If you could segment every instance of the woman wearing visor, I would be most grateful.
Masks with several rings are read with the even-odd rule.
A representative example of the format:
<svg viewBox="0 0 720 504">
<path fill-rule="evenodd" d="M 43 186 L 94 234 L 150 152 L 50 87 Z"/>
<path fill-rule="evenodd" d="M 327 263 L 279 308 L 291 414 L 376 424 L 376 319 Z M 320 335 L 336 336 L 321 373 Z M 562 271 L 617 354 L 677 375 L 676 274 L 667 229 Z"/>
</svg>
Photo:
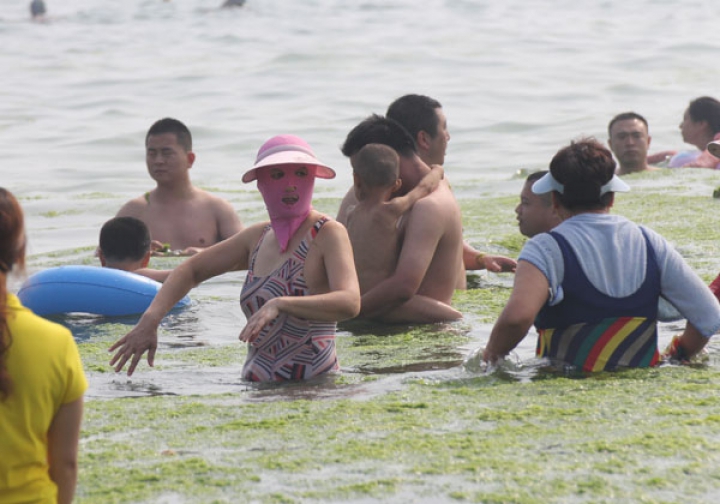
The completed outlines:
<svg viewBox="0 0 720 504">
<path fill-rule="evenodd" d="M 524 338 L 533 322 L 538 331 L 537 355 L 587 371 L 597 371 L 628 367 L 648 367 L 660 363 L 656 328 L 658 299 L 661 295 L 671 302 L 688 321 L 684 334 L 675 338 L 668 350 L 668 357 L 685 361 L 702 350 L 710 336 L 720 329 L 720 305 L 707 287 L 666 240 L 652 230 L 610 213 L 616 192 L 626 192 L 630 188 L 614 174 L 616 166 L 610 151 L 595 140 L 582 139 L 558 151 L 550 163 L 550 172 L 533 185 L 532 191 L 537 194 L 551 193 L 553 204 L 563 222 L 549 232 L 537 235 L 526 243 L 519 257 L 512 295 L 494 327 L 483 355 L 484 361 L 492 363 L 504 357 Z"/>
</svg>

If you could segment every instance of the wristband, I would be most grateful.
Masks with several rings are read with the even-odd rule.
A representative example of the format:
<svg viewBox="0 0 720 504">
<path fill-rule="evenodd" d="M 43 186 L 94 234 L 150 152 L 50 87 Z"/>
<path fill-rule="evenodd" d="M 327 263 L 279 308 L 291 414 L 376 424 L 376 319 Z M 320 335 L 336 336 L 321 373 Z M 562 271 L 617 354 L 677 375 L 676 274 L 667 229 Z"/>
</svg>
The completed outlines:
<svg viewBox="0 0 720 504">
<path fill-rule="evenodd" d="M 665 359 L 678 361 L 682 363 L 686 363 L 690 361 L 684 349 L 680 344 L 680 336 L 675 335 L 664 351 L 663 356 Z"/>
</svg>

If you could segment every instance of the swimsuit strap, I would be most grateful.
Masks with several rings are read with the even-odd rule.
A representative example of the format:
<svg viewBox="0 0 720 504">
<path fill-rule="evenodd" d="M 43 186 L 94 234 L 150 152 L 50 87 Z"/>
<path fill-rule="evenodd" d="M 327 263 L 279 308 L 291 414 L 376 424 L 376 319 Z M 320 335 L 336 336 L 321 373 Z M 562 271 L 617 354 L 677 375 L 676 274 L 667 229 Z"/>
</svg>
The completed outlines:
<svg viewBox="0 0 720 504">
<path fill-rule="evenodd" d="M 311 235 L 313 239 L 316 237 L 323 225 L 329 221 L 329 217 L 325 216 L 321 216 L 316 222 L 313 226 L 311 230 Z"/>
<path fill-rule="evenodd" d="M 314 224 L 296 250 L 294 254 L 297 258 L 303 261 L 305 260 L 310 246 L 310 242 L 314 240 L 319 232 L 323 225 L 330 220 L 327 216 L 322 216 Z"/>
<path fill-rule="evenodd" d="M 330 220 L 328 216 L 321 216 L 315 223 L 308 233 L 309 236 L 304 239 L 299 246 L 297 251 L 297 255 L 304 260 L 309 249 L 309 242 L 315 238 L 324 224 Z M 250 271 L 254 270 L 255 261 L 261 244 L 271 227 L 269 223 L 263 230 L 261 235 L 255 247 L 252 252 L 250 259 L 249 267 Z"/>
<path fill-rule="evenodd" d="M 271 225 L 269 223 L 263 230 L 259 239 L 251 254 L 249 266 L 249 270 L 253 272 L 256 259 L 260 246 L 264 239 L 267 232 L 271 229 Z"/>
</svg>

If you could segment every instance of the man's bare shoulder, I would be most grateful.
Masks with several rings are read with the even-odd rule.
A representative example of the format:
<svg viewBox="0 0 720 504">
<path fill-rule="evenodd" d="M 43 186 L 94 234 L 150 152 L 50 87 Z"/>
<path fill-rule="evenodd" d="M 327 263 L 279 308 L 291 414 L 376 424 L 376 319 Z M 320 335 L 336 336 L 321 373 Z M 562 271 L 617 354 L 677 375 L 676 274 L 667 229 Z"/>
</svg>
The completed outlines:
<svg viewBox="0 0 720 504">
<path fill-rule="evenodd" d="M 209 192 L 201 189 L 197 189 L 196 198 L 201 202 L 215 208 L 224 210 L 233 208 L 232 204 L 227 200 L 219 196 Z"/>
<path fill-rule="evenodd" d="M 461 243 L 462 237 L 462 219 L 459 206 L 449 188 L 445 185 L 426 197 L 418 201 L 407 214 L 408 218 L 406 239 L 412 239 L 430 240 L 434 238 L 449 241 L 453 248 L 456 243 Z"/>
<path fill-rule="evenodd" d="M 414 205 L 410 212 L 438 212 L 442 214 L 454 213 L 457 203 L 447 183 L 441 183 L 437 190 L 434 191 L 430 194 L 418 200 Z"/>
<path fill-rule="evenodd" d="M 203 190 L 196 188 L 195 199 L 194 206 L 198 209 L 200 213 L 211 216 L 216 222 L 220 239 L 225 239 L 235 234 L 243 228 L 242 223 L 233 205 L 228 201 L 218 196 Z"/>
<path fill-rule="evenodd" d="M 411 203 L 403 197 L 394 198 L 380 205 L 376 205 L 376 211 L 377 213 L 392 219 L 397 220 L 403 215 L 411 211 L 414 205 L 418 203 L 422 198 L 419 199 L 413 203 Z"/>
<path fill-rule="evenodd" d="M 116 215 L 116 217 L 135 217 L 137 218 L 142 215 L 148 206 L 149 193 L 144 193 L 144 194 L 130 200 L 125 203 L 120 209 Z"/>
</svg>

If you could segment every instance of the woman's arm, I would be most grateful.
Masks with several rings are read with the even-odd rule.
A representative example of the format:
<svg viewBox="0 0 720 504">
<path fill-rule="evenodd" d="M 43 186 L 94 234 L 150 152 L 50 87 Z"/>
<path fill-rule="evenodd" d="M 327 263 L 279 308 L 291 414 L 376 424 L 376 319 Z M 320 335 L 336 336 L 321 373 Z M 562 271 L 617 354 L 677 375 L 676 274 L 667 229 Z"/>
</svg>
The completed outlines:
<svg viewBox="0 0 720 504">
<path fill-rule="evenodd" d="M 83 409 L 83 397 L 61 406 L 53 419 L 48 432 L 48 450 L 49 472 L 50 477 L 57 486 L 58 490 L 58 504 L 68 504 L 72 502 L 76 487 L 78 468 L 78 447 Z"/>
<path fill-rule="evenodd" d="M 652 230 L 645 228 L 645 233 L 650 240 L 661 269 L 661 293 L 664 298 L 677 308 L 680 313 L 693 327 L 692 331 L 697 331 L 707 339 L 720 329 L 720 306 L 714 294 L 687 263 L 677 250 L 673 247 L 663 238 Z"/>
<path fill-rule="evenodd" d="M 519 344 L 526 335 L 540 310 L 547 300 L 549 295 L 549 282 L 538 268 L 525 260 L 519 261 L 515 276 L 513 290 L 507 304 L 492 330 L 489 341 L 484 351 L 483 359 L 488 362 L 494 362 L 504 357 Z"/>
<path fill-rule="evenodd" d="M 157 348 L 157 328 L 167 312 L 195 286 L 210 278 L 229 271 L 247 269 L 250 251 L 257 241 L 265 224 L 261 223 L 244 230 L 229 238 L 206 249 L 182 263 L 173 270 L 136 326 L 126 335 L 111 346 L 108 351 L 116 351 L 110 362 L 117 373 L 123 368 L 128 360 L 132 359 L 128 368 L 128 376 L 132 375 L 143 354 L 148 351 L 148 365 L 153 366 L 155 353 Z"/>
<path fill-rule="evenodd" d="M 320 249 L 328 283 L 328 292 L 303 296 L 284 296 L 271 299 L 259 310 L 249 318 L 239 337 L 240 340 L 252 342 L 260 333 L 262 329 L 282 312 L 301 318 L 323 321 L 340 321 L 356 317 L 360 310 L 360 293 L 352 249 L 346 230 L 338 221 L 329 221 L 323 227 L 314 242 Z"/>
<path fill-rule="evenodd" d="M 149 278 L 158 282 L 163 283 L 169 276 L 172 272 L 172 270 L 160 270 L 148 268 L 142 268 L 137 270 L 133 271 L 133 273 Z"/>
<path fill-rule="evenodd" d="M 675 335 L 663 354 L 663 358 L 668 359 L 673 359 L 685 363 L 690 362 L 692 358 L 701 352 L 710 339 L 702 335 L 691 323 L 687 323 L 685 330 L 681 335 Z"/>
</svg>

